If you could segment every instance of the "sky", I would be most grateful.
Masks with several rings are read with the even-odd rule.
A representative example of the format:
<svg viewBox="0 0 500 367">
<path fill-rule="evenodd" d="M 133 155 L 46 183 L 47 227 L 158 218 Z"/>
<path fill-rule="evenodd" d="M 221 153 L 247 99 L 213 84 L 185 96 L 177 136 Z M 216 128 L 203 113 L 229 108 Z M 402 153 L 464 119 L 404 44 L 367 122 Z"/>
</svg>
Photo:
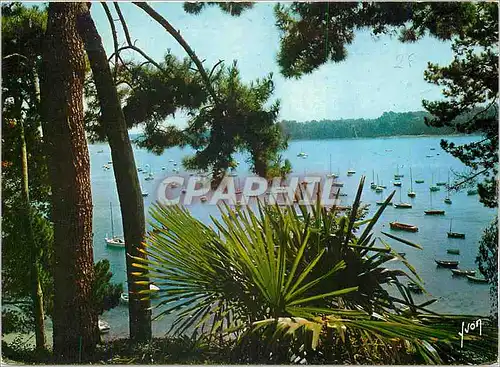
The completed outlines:
<svg viewBox="0 0 500 367">
<path fill-rule="evenodd" d="M 233 17 L 220 11 L 218 7 L 206 7 L 199 16 L 183 12 L 182 2 L 159 3 L 149 2 L 151 6 L 169 21 L 179 31 L 208 69 L 221 59 L 228 64 L 237 59 L 242 78 L 245 82 L 265 77 L 272 71 L 275 84 L 274 98 L 281 101 L 280 119 L 301 121 L 349 118 L 375 118 L 387 111 L 401 112 L 422 110 L 421 99 L 441 99 L 440 88 L 424 81 L 423 74 L 428 62 L 446 65 L 452 60 L 451 44 L 428 37 L 413 44 L 403 44 L 394 37 L 384 36 L 376 38 L 367 31 L 357 31 L 354 42 L 347 47 L 349 57 L 343 62 L 325 64 L 309 75 L 296 79 L 287 79 L 280 75 L 276 59 L 279 47 L 279 32 L 275 24 L 273 11 L 274 3 L 259 3 L 239 17 Z M 187 56 L 185 52 L 168 33 L 142 10 L 129 3 L 119 3 L 127 23 L 132 40 L 153 59 L 160 61 L 169 48 L 174 55 L 182 58 Z M 91 10 L 108 55 L 113 52 L 113 42 L 109 25 L 102 7 L 99 3 L 93 3 Z M 124 44 L 125 40 L 118 21 L 116 21 L 120 44 Z M 183 125 L 182 116 L 172 123 Z M 139 61 L 141 56 L 135 55 Z"/>
</svg>

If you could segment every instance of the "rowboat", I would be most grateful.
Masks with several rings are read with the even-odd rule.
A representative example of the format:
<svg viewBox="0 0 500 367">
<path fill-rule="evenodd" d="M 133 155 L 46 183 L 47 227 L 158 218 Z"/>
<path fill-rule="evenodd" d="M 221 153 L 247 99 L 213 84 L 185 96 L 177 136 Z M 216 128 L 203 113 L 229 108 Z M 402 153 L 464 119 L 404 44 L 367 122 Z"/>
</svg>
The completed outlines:
<svg viewBox="0 0 500 367">
<path fill-rule="evenodd" d="M 427 215 L 444 215 L 445 213 L 445 211 L 443 210 L 426 210 L 423 212 Z"/>
<path fill-rule="evenodd" d="M 475 270 L 469 270 L 455 269 L 451 269 L 452 273 L 457 276 L 465 276 L 467 275 L 474 276 L 476 272 Z"/>
<path fill-rule="evenodd" d="M 412 232 L 416 232 L 418 231 L 418 227 L 414 226 L 414 225 L 397 222 L 396 221 L 394 222 L 390 222 L 390 228 L 394 230 L 400 230 Z"/>
<path fill-rule="evenodd" d="M 454 268 L 458 267 L 459 263 L 459 261 L 440 260 L 435 260 L 438 266 L 450 268 Z"/>
<path fill-rule="evenodd" d="M 380 206 L 384 204 L 386 202 L 384 201 L 378 201 L 377 200 L 376 205 Z M 391 202 L 390 202 L 386 205 L 391 206 L 394 204 Z"/>
<path fill-rule="evenodd" d="M 488 280 L 484 278 L 476 277 L 477 276 L 466 275 L 468 280 L 472 282 L 479 283 L 488 283 Z"/>
<path fill-rule="evenodd" d="M 460 254 L 460 250 L 458 249 L 447 249 L 447 253 L 450 254 L 458 255 Z"/>
<path fill-rule="evenodd" d="M 405 203 L 401 202 L 401 203 L 394 204 L 394 207 L 400 209 L 408 209 L 412 208 L 412 205 L 409 203 Z"/>
</svg>

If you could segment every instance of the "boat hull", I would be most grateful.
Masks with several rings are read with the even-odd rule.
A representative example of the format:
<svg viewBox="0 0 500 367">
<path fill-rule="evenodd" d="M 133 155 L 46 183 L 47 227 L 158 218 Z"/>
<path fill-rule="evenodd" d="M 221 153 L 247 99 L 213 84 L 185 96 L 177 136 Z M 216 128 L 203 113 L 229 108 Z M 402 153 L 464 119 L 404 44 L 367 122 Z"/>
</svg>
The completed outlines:
<svg viewBox="0 0 500 367">
<path fill-rule="evenodd" d="M 482 283 L 484 284 L 489 282 L 487 280 L 483 278 L 479 278 L 474 276 L 468 275 L 466 275 L 467 279 L 471 282 L 478 283 Z"/>
<path fill-rule="evenodd" d="M 467 275 L 474 276 L 476 272 L 475 270 L 467 270 L 455 269 L 451 269 L 452 273 L 457 276 L 465 276 Z"/>
<path fill-rule="evenodd" d="M 465 239 L 465 235 L 464 233 L 448 232 L 447 235 L 449 238 L 456 238 Z"/>
<path fill-rule="evenodd" d="M 390 224 L 390 228 L 394 230 L 400 230 L 410 232 L 417 232 L 419 228 L 413 225 L 396 222 L 391 222 Z"/>
<path fill-rule="evenodd" d="M 427 215 L 445 215 L 445 211 L 443 210 L 427 210 L 423 212 Z"/>
<path fill-rule="evenodd" d="M 441 267 L 451 268 L 455 268 L 458 267 L 459 263 L 458 261 L 453 261 L 439 260 L 435 260 L 436 264 Z"/>
</svg>

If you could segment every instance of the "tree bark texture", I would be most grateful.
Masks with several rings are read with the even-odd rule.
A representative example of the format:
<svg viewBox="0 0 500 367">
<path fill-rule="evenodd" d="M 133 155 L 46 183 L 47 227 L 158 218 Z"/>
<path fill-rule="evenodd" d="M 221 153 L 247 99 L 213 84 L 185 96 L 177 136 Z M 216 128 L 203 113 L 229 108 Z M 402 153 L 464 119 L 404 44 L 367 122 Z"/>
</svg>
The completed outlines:
<svg viewBox="0 0 500 367">
<path fill-rule="evenodd" d="M 139 300 L 144 296 L 137 293 L 141 290 L 149 290 L 148 285 L 139 285 L 134 281 L 146 279 L 131 276 L 134 269 L 131 265 L 133 261 L 127 254 L 144 258 L 145 254 L 138 249 L 143 248 L 145 225 L 144 204 L 131 143 L 129 137 L 126 124 L 117 91 L 102 42 L 88 9 L 78 17 L 78 28 L 84 41 L 85 47 L 90 63 L 101 109 L 101 120 L 110 145 L 116 184 L 120 202 L 126 249 L 127 282 L 129 293 L 129 324 L 130 338 L 135 341 L 146 341 L 151 339 L 151 313 L 149 300 Z"/>
<path fill-rule="evenodd" d="M 90 174 L 90 161 L 84 127 L 83 96 L 83 85 L 85 73 L 85 57 L 84 46 L 76 27 L 76 16 L 87 8 L 84 3 L 64 3 L 49 3 L 47 29 L 44 49 L 42 58 L 43 62 L 41 78 L 42 118 L 48 159 L 52 193 L 52 220 L 54 224 L 54 283 L 53 350 L 56 357 L 63 362 L 80 362 L 94 349 L 99 337 L 97 323 L 98 319 L 92 301 L 93 259 L 92 236 L 92 204 Z"/>
</svg>

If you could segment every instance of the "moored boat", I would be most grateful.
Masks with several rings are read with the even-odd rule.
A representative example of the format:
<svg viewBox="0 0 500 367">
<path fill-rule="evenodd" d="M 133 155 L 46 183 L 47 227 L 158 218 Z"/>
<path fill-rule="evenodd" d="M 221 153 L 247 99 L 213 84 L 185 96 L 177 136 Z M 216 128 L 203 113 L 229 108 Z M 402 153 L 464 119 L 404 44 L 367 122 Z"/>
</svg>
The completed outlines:
<svg viewBox="0 0 500 367">
<path fill-rule="evenodd" d="M 451 269 L 451 270 L 454 275 L 461 276 L 465 276 L 467 275 L 474 276 L 476 272 L 475 270 L 469 270 L 455 269 Z"/>
<path fill-rule="evenodd" d="M 105 241 L 106 245 L 113 247 L 117 247 L 124 248 L 125 246 L 125 242 L 123 238 L 114 235 L 114 224 L 112 207 L 112 203 L 110 201 L 110 211 L 111 229 L 112 235 L 109 239 L 106 234 Z"/>
<path fill-rule="evenodd" d="M 445 213 L 445 211 L 443 210 L 434 210 L 430 209 L 432 210 L 426 210 L 423 212 L 427 215 L 444 215 Z"/>
<path fill-rule="evenodd" d="M 418 179 L 414 181 L 416 182 L 414 183 L 421 184 L 425 182 L 423 179 Z"/>
<path fill-rule="evenodd" d="M 99 331 L 101 334 L 108 333 L 110 330 L 110 325 L 106 321 L 99 319 L 98 321 L 98 325 Z"/>
<path fill-rule="evenodd" d="M 464 233 L 452 232 L 448 232 L 447 235 L 450 238 L 458 238 L 463 239 L 465 238 L 465 234 Z"/>
<path fill-rule="evenodd" d="M 454 268 L 458 267 L 459 263 L 459 261 L 443 260 L 435 260 L 436 264 L 439 266 L 449 268 Z"/>
<path fill-rule="evenodd" d="M 410 166 L 410 189 L 407 194 L 409 198 L 410 197 L 412 198 L 416 197 L 416 194 L 413 190 L 413 188 L 412 183 L 413 185 L 412 170 Z"/>
<path fill-rule="evenodd" d="M 453 232 L 452 229 L 452 219 L 450 219 L 450 228 L 448 233 L 447 231 L 447 237 L 450 238 L 454 238 L 465 239 L 465 234 L 463 233 Z"/>
<path fill-rule="evenodd" d="M 466 275 L 467 279 L 472 282 L 477 283 L 488 283 L 488 280 L 484 278 L 476 277 L 477 276 Z"/>
<path fill-rule="evenodd" d="M 412 205 L 409 203 L 405 203 L 401 202 L 401 203 L 394 204 L 394 207 L 400 209 L 408 209 L 412 208 Z"/>
<path fill-rule="evenodd" d="M 129 297 L 128 293 L 123 292 L 122 294 L 121 292 L 120 298 L 121 302 L 126 303 L 130 302 L 129 301 Z"/>
<path fill-rule="evenodd" d="M 395 221 L 394 222 L 390 222 L 390 228 L 396 230 L 401 230 L 411 232 L 417 232 L 419 228 L 414 225 L 402 223 Z"/>
<path fill-rule="evenodd" d="M 460 254 L 460 250 L 458 249 L 447 249 L 447 253 L 450 254 L 458 255 Z"/>
</svg>

